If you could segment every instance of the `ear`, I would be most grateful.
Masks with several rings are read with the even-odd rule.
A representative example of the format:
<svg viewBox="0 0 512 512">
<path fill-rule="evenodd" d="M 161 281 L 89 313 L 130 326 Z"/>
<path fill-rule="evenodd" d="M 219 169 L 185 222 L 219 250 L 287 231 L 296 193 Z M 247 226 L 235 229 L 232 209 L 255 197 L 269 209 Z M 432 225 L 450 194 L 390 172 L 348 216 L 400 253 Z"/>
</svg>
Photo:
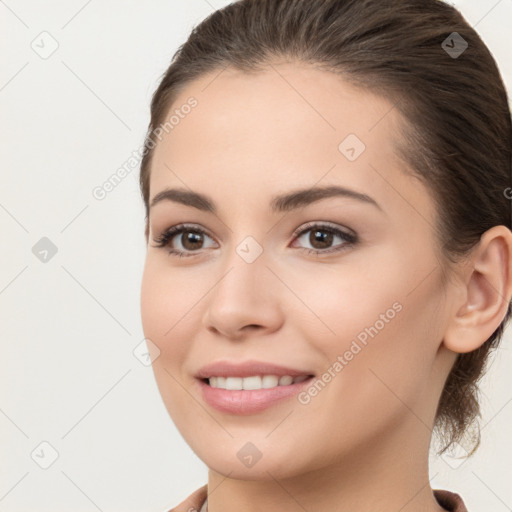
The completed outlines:
<svg viewBox="0 0 512 512">
<path fill-rule="evenodd" d="M 493 333 L 497 329 L 504 318 L 512 295 L 512 233 L 504 224 L 490 229 L 482 235 L 479 243 L 475 248 L 462 272 L 461 281 L 457 285 L 460 291 L 459 298 L 453 305 L 454 314 L 450 317 L 443 341 L 445 347 L 454 352 L 463 353 L 473 351 L 482 345 Z"/>
</svg>

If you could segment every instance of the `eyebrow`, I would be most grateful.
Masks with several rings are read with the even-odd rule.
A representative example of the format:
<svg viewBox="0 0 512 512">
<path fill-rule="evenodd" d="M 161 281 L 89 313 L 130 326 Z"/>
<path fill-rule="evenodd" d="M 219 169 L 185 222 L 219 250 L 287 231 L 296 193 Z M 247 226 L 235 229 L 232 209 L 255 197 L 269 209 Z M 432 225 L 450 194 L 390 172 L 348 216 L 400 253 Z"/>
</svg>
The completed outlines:
<svg viewBox="0 0 512 512">
<path fill-rule="evenodd" d="M 323 187 L 316 187 L 304 189 L 299 189 L 285 194 L 274 196 L 269 204 L 273 212 L 286 212 L 304 207 L 308 205 L 326 198 L 335 197 L 344 197 L 354 199 L 364 203 L 372 205 L 383 211 L 380 205 L 371 197 L 365 194 L 340 186 L 327 186 Z M 171 189 L 167 188 L 155 195 L 150 204 L 150 208 L 164 201 L 171 201 L 203 211 L 210 212 L 216 214 L 218 210 L 214 201 L 204 194 L 180 188 Z"/>
</svg>

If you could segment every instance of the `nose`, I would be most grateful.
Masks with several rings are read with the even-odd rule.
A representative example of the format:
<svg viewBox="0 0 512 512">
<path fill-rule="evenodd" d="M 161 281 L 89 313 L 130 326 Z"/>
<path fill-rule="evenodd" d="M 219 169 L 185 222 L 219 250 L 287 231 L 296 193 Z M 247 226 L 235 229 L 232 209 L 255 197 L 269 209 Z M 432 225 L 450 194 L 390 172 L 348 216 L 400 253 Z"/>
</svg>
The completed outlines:
<svg viewBox="0 0 512 512">
<path fill-rule="evenodd" d="M 205 298 L 207 305 L 203 318 L 203 323 L 207 330 L 213 333 L 230 339 L 237 340 L 247 337 L 250 333 L 269 334 L 279 329 L 283 322 L 282 310 L 279 301 L 282 291 L 279 287 L 283 285 L 271 270 L 267 267 L 266 260 L 263 255 L 251 263 L 247 263 L 235 253 L 224 268 L 225 270 L 215 282 L 211 291 Z"/>
</svg>

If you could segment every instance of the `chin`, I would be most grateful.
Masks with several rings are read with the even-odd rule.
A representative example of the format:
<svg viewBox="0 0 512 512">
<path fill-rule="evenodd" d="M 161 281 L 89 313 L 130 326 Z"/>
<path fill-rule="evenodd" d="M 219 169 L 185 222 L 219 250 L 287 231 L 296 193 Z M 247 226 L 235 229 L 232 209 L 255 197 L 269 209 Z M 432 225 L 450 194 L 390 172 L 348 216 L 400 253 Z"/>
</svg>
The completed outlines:
<svg viewBox="0 0 512 512">
<path fill-rule="evenodd" d="M 260 452 L 250 441 L 241 441 L 237 439 L 232 439 L 224 443 L 219 443 L 214 450 L 207 439 L 201 448 L 195 443 L 194 451 L 209 469 L 224 476 L 232 479 L 252 481 L 269 481 L 275 478 L 279 480 L 294 477 L 307 471 L 311 464 L 306 453 L 302 450 L 301 456 L 297 457 L 298 448 L 294 447 L 291 453 L 286 450 L 280 450 L 267 439 L 268 446 L 262 447 L 263 441 L 259 444 L 261 448 Z"/>
<path fill-rule="evenodd" d="M 267 481 L 276 479 L 281 480 L 292 477 L 300 473 L 296 467 L 295 470 L 290 467 L 289 461 L 268 460 L 264 463 L 263 458 L 252 467 L 245 467 L 238 461 L 233 461 L 220 460 L 214 457 L 208 457 L 203 460 L 209 469 L 215 472 L 231 479 L 246 481 Z"/>
</svg>

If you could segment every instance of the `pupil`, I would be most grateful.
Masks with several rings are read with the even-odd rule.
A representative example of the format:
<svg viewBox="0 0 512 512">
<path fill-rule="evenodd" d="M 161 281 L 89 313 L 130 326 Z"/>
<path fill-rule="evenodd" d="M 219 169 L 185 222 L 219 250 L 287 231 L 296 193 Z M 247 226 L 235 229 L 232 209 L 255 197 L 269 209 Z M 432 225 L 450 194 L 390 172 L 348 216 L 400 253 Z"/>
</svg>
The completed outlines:
<svg viewBox="0 0 512 512">
<path fill-rule="evenodd" d="M 316 231 L 312 232 L 312 238 L 310 236 L 310 242 L 314 248 L 316 243 L 320 242 L 320 247 L 315 247 L 318 248 L 322 248 L 329 247 L 330 243 L 332 243 L 332 240 L 333 234 L 320 231 Z"/>
<path fill-rule="evenodd" d="M 203 235 L 199 233 L 188 232 L 187 236 L 185 238 L 185 243 L 183 243 L 183 246 L 187 249 L 194 249 L 198 246 L 193 244 L 199 242 L 199 246 L 202 241 Z M 187 247 L 188 243 L 192 243 L 191 247 Z"/>
</svg>

